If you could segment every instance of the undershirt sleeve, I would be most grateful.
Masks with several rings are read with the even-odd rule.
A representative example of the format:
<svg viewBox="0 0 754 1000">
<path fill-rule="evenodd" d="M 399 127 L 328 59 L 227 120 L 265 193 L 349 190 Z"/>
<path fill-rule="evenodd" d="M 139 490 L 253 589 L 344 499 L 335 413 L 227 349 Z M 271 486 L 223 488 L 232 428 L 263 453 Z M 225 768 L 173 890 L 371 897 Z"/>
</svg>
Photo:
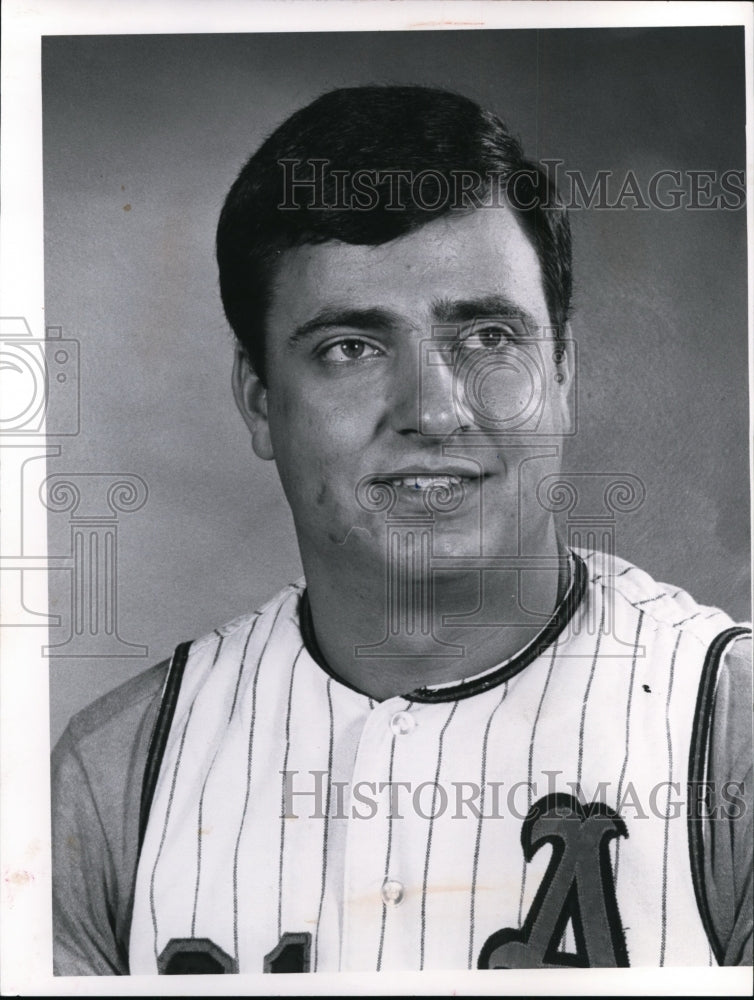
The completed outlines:
<svg viewBox="0 0 754 1000">
<path fill-rule="evenodd" d="M 754 892 L 752 876 L 754 824 L 751 819 L 754 800 L 752 793 L 752 638 L 748 635 L 739 638 L 728 646 L 722 655 L 713 705 L 708 753 L 707 777 L 710 791 L 711 818 L 704 829 L 704 883 L 711 923 L 719 945 L 723 965 L 753 965 L 753 938 Z"/>
<path fill-rule="evenodd" d="M 52 810 L 54 969 L 56 975 L 101 975 L 126 974 L 128 969 L 117 943 L 112 908 L 107 904 L 113 893 L 115 878 L 113 858 L 85 769 L 70 734 L 66 732 L 53 753 L 52 782 L 56 790 Z"/>
<path fill-rule="evenodd" d="M 138 851 L 139 807 L 148 746 L 155 722 L 167 668 L 166 662 L 144 672 L 89 707 L 72 719 L 54 751 L 52 759 L 53 964 L 55 975 L 128 975 L 128 945 Z"/>
</svg>

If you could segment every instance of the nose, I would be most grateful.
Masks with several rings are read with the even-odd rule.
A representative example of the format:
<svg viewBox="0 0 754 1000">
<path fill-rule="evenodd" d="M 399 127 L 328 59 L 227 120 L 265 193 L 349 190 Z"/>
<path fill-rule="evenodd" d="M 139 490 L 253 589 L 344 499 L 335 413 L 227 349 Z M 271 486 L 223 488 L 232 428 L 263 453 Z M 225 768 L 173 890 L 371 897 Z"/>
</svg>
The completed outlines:
<svg viewBox="0 0 754 1000">
<path fill-rule="evenodd" d="M 431 438 L 445 437 L 464 427 L 463 414 L 458 404 L 453 352 L 451 346 L 438 341 L 423 340 L 409 356 L 402 359 L 396 378 L 396 389 L 393 411 L 394 425 L 399 432 L 406 434 L 414 433 Z"/>
</svg>

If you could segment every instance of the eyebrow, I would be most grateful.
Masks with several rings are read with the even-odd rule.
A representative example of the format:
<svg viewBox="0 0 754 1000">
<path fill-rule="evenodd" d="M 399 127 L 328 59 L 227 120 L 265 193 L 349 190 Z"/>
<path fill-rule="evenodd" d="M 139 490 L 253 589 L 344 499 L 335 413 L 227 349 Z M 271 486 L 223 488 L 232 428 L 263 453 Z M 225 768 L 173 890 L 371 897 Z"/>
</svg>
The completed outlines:
<svg viewBox="0 0 754 1000">
<path fill-rule="evenodd" d="M 390 310 L 376 307 L 363 309 L 351 308 L 325 307 L 317 312 L 311 319 L 296 327 L 289 339 L 289 344 L 293 345 L 305 339 L 312 334 L 324 330 L 340 327 L 363 331 L 388 332 L 406 324 L 399 314 Z"/>
<path fill-rule="evenodd" d="M 379 307 L 357 308 L 323 307 L 310 319 L 296 327 L 288 339 L 289 346 L 295 345 L 315 333 L 330 329 L 345 328 L 367 332 L 391 332 L 406 326 L 406 319 L 395 311 Z M 504 296 L 489 295 L 470 299 L 458 299 L 438 298 L 433 301 L 431 309 L 433 323 L 452 325 L 493 317 L 522 320 L 528 332 L 538 330 L 539 324 L 531 312 Z"/>
<path fill-rule="evenodd" d="M 526 328 L 528 333 L 536 332 L 541 325 L 531 312 L 507 297 L 495 294 L 477 298 L 457 300 L 444 298 L 436 300 L 433 304 L 433 315 L 436 322 L 446 324 L 463 323 L 486 318 L 503 318 L 520 320 Z"/>
</svg>

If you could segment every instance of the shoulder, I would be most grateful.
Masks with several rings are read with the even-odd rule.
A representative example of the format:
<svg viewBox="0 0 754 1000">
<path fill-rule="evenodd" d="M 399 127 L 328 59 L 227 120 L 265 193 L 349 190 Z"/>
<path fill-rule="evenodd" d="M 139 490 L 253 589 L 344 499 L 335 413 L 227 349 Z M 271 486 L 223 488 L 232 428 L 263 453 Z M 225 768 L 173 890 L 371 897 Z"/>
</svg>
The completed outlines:
<svg viewBox="0 0 754 1000">
<path fill-rule="evenodd" d="M 692 853 L 702 854 L 697 877 L 697 892 L 718 960 L 722 964 L 751 964 L 754 935 L 752 920 L 754 889 L 751 846 L 753 830 L 752 771 L 752 642 L 751 632 L 740 634 L 726 644 L 708 665 L 710 704 L 704 708 L 703 728 L 705 740 L 696 752 L 703 767 L 695 777 L 704 791 L 707 810 L 700 846 L 697 829 L 689 828 Z"/>
<path fill-rule="evenodd" d="M 592 550 L 574 550 L 585 562 L 588 574 L 588 587 L 598 587 L 615 601 L 616 606 L 630 607 L 644 616 L 647 621 L 659 629 L 681 630 L 690 637 L 695 637 L 703 646 L 709 646 L 715 637 L 735 624 L 732 618 L 721 608 L 699 603 L 684 589 L 675 585 L 658 581 L 635 564 L 619 557 Z"/>
<path fill-rule="evenodd" d="M 133 876 L 136 868 L 139 807 L 142 779 L 149 744 L 168 667 L 167 660 L 143 672 L 92 703 L 72 718 L 52 753 L 52 787 L 53 909 L 55 967 L 58 974 L 109 974 L 127 971 L 126 948 Z"/>
<path fill-rule="evenodd" d="M 72 718 L 52 753 L 53 798 L 73 805 L 88 798 L 96 803 L 105 827 L 113 826 L 112 834 L 119 839 L 122 805 L 137 796 L 169 664 L 166 660 L 144 671 L 95 701 Z"/>
<path fill-rule="evenodd" d="M 734 637 L 724 649 L 721 660 L 721 681 L 733 688 L 751 695 L 752 685 L 752 632 L 749 630 Z"/>
<path fill-rule="evenodd" d="M 66 733 L 68 740 L 75 743 L 83 742 L 103 729 L 118 729 L 122 723 L 143 713 L 152 701 L 158 699 L 163 687 L 169 666 L 169 660 L 164 660 L 125 682 L 104 695 L 73 716 L 69 723 Z"/>
<path fill-rule="evenodd" d="M 255 634 L 257 641 L 267 642 L 273 637 L 273 633 L 285 630 L 300 634 L 300 608 L 301 598 L 305 590 L 305 582 L 302 578 L 286 585 L 267 601 L 255 610 L 241 615 L 197 638 L 190 644 L 189 659 L 189 667 L 194 671 L 200 663 L 212 665 L 220 648 L 228 647 L 240 641 L 243 645 L 251 634 Z"/>
<path fill-rule="evenodd" d="M 130 744 L 141 735 L 148 740 L 152 725 L 157 717 L 171 662 L 168 658 L 133 677 L 96 700 L 72 717 L 53 754 L 57 759 L 66 754 L 79 752 L 88 757 L 102 752 L 109 757 L 122 752 L 125 744 Z M 203 655 L 217 647 L 219 640 L 228 641 L 245 634 L 256 623 L 273 627 L 278 619 L 292 620 L 298 626 L 299 599 L 306 585 L 302 579 L 285 586 L 257 610 L 237 617 L 190 642 L 190 655 L 193 660 L 201 660 Z"/>
<path fill-rule="evenodd" d="M 710 771 L 720 784 L 727 780 L 744 779 L 752 764 L 752 636 L 750 631 L 735 636 L 719 651 L 719 662 L 710 664 L 715 673 L 712 683 L 712 737 L 710 749 Z"/>
</svg>

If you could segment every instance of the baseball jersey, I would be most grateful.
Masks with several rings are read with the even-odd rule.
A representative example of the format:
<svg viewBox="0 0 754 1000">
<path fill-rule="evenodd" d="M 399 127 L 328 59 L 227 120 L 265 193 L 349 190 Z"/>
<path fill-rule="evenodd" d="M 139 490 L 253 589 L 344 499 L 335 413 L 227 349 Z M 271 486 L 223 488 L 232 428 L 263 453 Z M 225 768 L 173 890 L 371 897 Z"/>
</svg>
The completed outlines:
<svg viewBox="0 0 754 1000">
<path fill-rule="evenodd" d="M 743 810 L 742 787 L 713 790 L 721 813 L 710 816 L 705 789 L 715 668 L 722 646 L 741 632 L 722 611 L 697 605 L 685 592 L 658 583 L 630 563 L 574 551 L 570 586 L 543 632 L 516 656 L 477 676 L 377 702 L 333 676 L 317 647 L 303 582 L 287 587 L 264 607 L 177 651 L 168 675 L 150 749 L 141 811 L 142 843 L 134 886 L 128 960 L 131 973 L 379 970 L 714 964 L 724 953 L 714 934 L 703 874 L 703 839 L 720 819 L 733 819 Z"/>
</svg>

